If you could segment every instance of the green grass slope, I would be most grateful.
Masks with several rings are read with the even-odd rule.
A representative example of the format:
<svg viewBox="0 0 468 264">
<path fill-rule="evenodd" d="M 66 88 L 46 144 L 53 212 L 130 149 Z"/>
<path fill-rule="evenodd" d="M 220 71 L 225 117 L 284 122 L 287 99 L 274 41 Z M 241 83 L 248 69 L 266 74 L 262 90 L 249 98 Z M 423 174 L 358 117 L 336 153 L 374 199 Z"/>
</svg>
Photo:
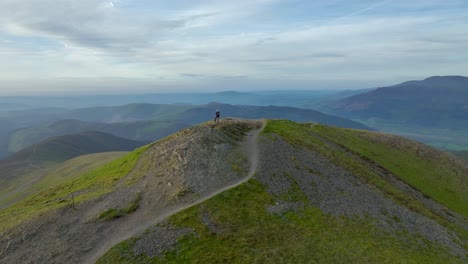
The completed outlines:
<svg viewBox="0 0 468 264">
<path fill-rule="evenodd" d="M 468 164 L 449 155 L 441 151 L 438 151 L 427 146 L 401 137 L 365 131 L 342 129 L 338 129 L 320 125 L 312 127 L 311 130 L 323 137 L 336 143 L 358 154 L 374 161 L 394 174 L 427 196 L 432 198 L 468 218 Z"/>
<path fill-rule="evenodd" d="M 298 182 L 290 184 L 280 197 L 274 195 L 255 177 L 247 183 L 222 193 L 203 203 L 171 216 L 166 223 L 161 224 L 140 236 L 121 242 L 101 257 L 97 263 L 380 263 L 464 263 L 438 244 L 406 231 L 398 231 L 396 235 L 380 230 L 375 218 L 335 216 L 325 213 L 310 202 Z M 396 187 L 367 166 L 367 160 L 371 160 L 399 177 L 433 199 L 466 216 L 466 211 L 462 203 L 466 197 L 467 169 L 468 164 L 418 143 L 398 137 L 363 131 L 331 127 L 307 123 L 302 124 L 281 120 L 268 122 L 263 135 L 273 141 L 279 136 L 298 149 L 308 149 L 316 151 L 338 166 L 356 175 L 371 188 L 375 187 L 387 197 L 422 217 L 426 217 L 452 227 L 445 219 L 434 213 L 430 207 Z M 136 250 L 153 239 L 178 230 L 189 230 L 187 234 L 179 235 L 169 247 L 161 245 L 162 250 L 152 251 L 149 243 L 146 251 Z M 268 212 L 267 207 L 278 206 L 279 199 L 290 205 L 299 205 L 280 214 Z M 403 220 L 391 216 L 389 221 L 397 223 Z M 464 231 L 454 228 L 460 237 L 464 237 Z M 314 172 L 322 179 L 330 176 Z M 437 190 L 433 181 L 440 186 Z M 284 177 L 290 177 L 287 170 Z"/>
<path fill-rule="evenodd" d="M 5 159 L 0 161 L 0 208 L 18 199 L 18 197 L 23 197 L 34 190 L 37 183 L 48 177 L 49 169 L 58 164 L 67 160 L 83 155 L 93 153 L 133 150 L 140 146 L 144 145 L 144 142 L 134 141 L 113 136 L 113 135 L 97 132 L 84 132 L 79 134 L 56 137 L 49 139 L 27 148 Z"/>
<path fill-rule="evenodd" d="M 2 224 L 0 227 L 0 232 L 40 215 L 48 211 L 67 206 L 72 194 L 76 203 L 83 202 L 112 191 L 118 180 L 129 173 L 135 165 L 139 157 L 151 145 L 147 145 L 139 148 L 121 157 L 95 169 L 89 171 L 80 175 L 80 176 L 49 188 L 19 202 L 10 207 L 0 211 L 0 221 Z"/>
<path fill-rule="evenodd" d="M 306 205 L 298 211 L 290 211 L 282 215 L 269 214 L 264 207 L 275 203 L 274 197 L 268 194 L 260 183 L 252 179 L 249 183 L 223 193 L 202 204 L 172 216 L 168 221 L 172 228 L 191 228 L 195 233 L 180 238 L 176 249 L 165 252 L 162 257 L 152 257 L 142 254 L 135 254 L 133 250 L 137 239 L 130 239 L 119 244 L 106 253 L 97 263 L 262 263 L 462 263 L 460 260 L 448 254 L 435 245 L 430 243 L 419 249 L 408 247 L 390 235 L 383 233 L 374 226 L 370 220 L 361 219 L 335 218 L 310 205 Z M 213 233 L 202 220 L 202 215 L 208 215 L 214 225 L 223 227 L 219 233 Z M 415 239 L 407 234 L 402 234 L 409 242 Z"/>
<path fill-rule="evenodd" d="M 28 196 L 31 196 L 46 189 L 62 183 L 76 178 L 100 167 L 112 161 L 121 157 L 127 153 L 125 152 L 107 152 L 103 153 L 99 153 L 84 155 L 68 160 L 62 163 L 45 168 L 41 171 L 33 170 L 21 175 L 17 175 L 18 179 L 15 183 L 8 183 L 10 188 L 2 188 L 0 191 L 0 208 L 5 207 Z M 7 182 L 5 182 L 3 187 L 7 186 Z M 23 186 L 22 188 L 18 188 L 18 186 Z"/>
</svg>

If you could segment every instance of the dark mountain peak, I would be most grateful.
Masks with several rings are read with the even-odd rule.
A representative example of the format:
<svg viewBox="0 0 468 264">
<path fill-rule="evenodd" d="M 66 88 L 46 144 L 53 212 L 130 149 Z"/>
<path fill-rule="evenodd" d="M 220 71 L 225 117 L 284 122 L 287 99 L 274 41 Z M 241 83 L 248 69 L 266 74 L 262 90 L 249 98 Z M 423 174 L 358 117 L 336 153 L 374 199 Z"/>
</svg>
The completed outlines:
<svg viewBox="0 0 468 264">
<path fill-rule="evenodd" d="M 332 108 L 332 113 L 352 118 L 361 119 L 361 118 L 386 120 L 391 123 L 395 123 L 400 125 L 438 128 L 447 129 L 460 129 L 465 130 L 468 126 L 467 118 L 468 114 L 468 77 L 460 76 L 434 76 L 420 81 L 410 81 L 398 85 L 380 88 L 370 92 L 349 97 L 333 103 Z"/>
<path fill-rule="evenodd" d="M 421 87 L 441 89 L 444 88 L 468 88 L 468 77 L 462 76 L 432 76 L 422 80 L 415 80 L 402 83 L 394 86 L 389 87 Z"/>
<path fill-rule="evenodd" d="M 425 79 L 423 80 L 426 81 L 430 81 L 428 82 L 435 81 L 468 81 L 468 77 L 458 75 L 454 75 L 452 76 L 432 76 Z"/>
</svg>

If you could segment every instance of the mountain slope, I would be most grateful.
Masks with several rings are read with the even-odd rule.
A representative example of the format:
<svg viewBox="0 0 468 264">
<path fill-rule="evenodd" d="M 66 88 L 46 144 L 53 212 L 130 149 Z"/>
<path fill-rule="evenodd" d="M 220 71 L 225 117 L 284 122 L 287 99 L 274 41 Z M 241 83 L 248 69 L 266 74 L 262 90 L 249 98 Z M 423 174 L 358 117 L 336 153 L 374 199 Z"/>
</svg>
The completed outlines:
<svg viewBox="0 0 468 264">
<path fill-rule="evenodd" d="M 329 104 L 321 109 L 327 112 L 358 120 L 368 125 L 388 132 L 401 134 L 442 148 L 468 148 L 468 140 L 464 136 L 468 130 L 468 77 L 456 76 L 445 76 L 441 77 L 431 77 L 421 81 L 412 81 L 389 87 L 380 88 L 370 92 L 352 96 Z"/>
<path fill-rule="evenodd" d="M 0 179 L 1 184 L 0 193 L 0 209 L 4 209 L 16 202 L 53 186 L 78 177 L 123 156 L 127 152 L 107 152 L 103 153 L 88 154 L 76 157 L 59 164 L 40 167 L 32 163 L 21 165 L 25 169 L 13 172 L 14 179 Z"/>
<path fill-rule="evenodd" d="M 129 122 L 107 123 L 102 123 L 88 122 L 77 120 L 62 120 L 51 124 L 47 124 L 18 130 L 10 136 L 9 151 L 15 152 L 43 140 L 53 137 L 76 133 L 80 133 L 86 131 L 98 131 L 127 139 L 143 141 L 152 141 L 174 133 L 183 128 L 187 127 L 187 124 L 169 121 L 164 121 L 153 120 Z"/>
<path fill-rule="evenodd" d="M 148 143 L 146 142 L 135 141 L 96 131 L 86 131 L 78 134 L 72 134 L 50 138 L 46 140 L 22 150 L 9 157 L 4 161 L 9 162 L 19 160 L 24 160 L 40 162 L 61 162 L 77 156 L 93 153 L 116 151 L 129 151 Z"/>
<path fill-rule="evenodd" d="M 48 169 L 55 165 L 75 157 L 92 153 L 118 151 L 129 151 L 145 144 L 145 142 L 134 141 L 121 138 L 99 132 L 84 132 L 79 134 L 62 136 L 51 138 L 29 147 L 11 156 L 4 160 L 0 160 L 0 206 L 11 203 L 17 195 L 19 191 L 26 194 L 33 188 L 37 182 L 47 175 Z"/>
<path fill-rule="evenodd" d="M 355 118 L 380 118 L 390 120 L 397 120 L 402 123 L 416 125 L 434 127 L 440 127 L 458 129 L 468 127 L 468 121 L 466 118 L 468 115 L 468 77 L 434 77 L 428 78 L 422 81 L 413 81 L 404 83 L 394 86 L 380 88 L 370 92 L 349 97 L 341 100 L 332 106 L 338 113 Z"/>
<path fill-rule="evenodd" d="M 342 129 L 279 121 L 269 122 L 262 142 L 260 164 L 256 177 L 246 184 L 224 193 L 202 204 L 170 217 L 167 223 L 149 229 L 146 233 L 119 244 L 102 257 L 98 263 L 130 263 L 233 262 L 244 263 L 261 262 L 284 263 L 306 263 L 312 261 L 322 263 L 350 262 L 357 263 L 369 262 L 374 263 L 382 262 L 449 263 L 462 261 L 451 255 L 466 256 L 466 233 L 459 231 L 465 242 L 460 242 L 449 228 L 445 229 L 437 222 L 445 223 L 447 218 L 467 228 L 466 218 L 448 216 L 446 208 L 433 202 L 402 182 L 382 167 L 360 158 L 323 137 L 323 128 L 340 133 Z M 468 164 L 455 160 L 456 167 L 467 172 Z M 446 245 L 443 237 L 449 238 L 453 241 Z M 463 189 L 455 191 L 463 196 Z M 353 131 L 358 134 L 367 132 Z"/>
<path fill-rule="evenodd" d="M 7 262 L 27 262 L 32 260 L 51 263 L 80 262 L 90 263 L 100 257 L 99 263 L 128 263 L 235 262 L 239 263 L 264 262 L 280 263 L 329 262 L 461 263 L 467 259 L 468 224 L 465 209 L 440 198 L 452 194 L 465 200 L 464 185 L 467 181 L 468 164 L 449 155 L 409 141 L 400 146 L 389 139 L 380 140 L 380 134 L 305 123 L 300 124 L 288 121 L 269 121 L 256 141 L 262 123 L 257 121 L 223 120 L 218 127 L 209 123 L 196 126 L 139 149 L 96 170 L 54 187 L 0 212 L 1 227 L 0 258 Z M 446 177 L 456 184 L 439 182 L 444 192 L 440 196 L 421 180 L 440 161 L 439 167 L 452 169 L 451 174 L 432 174 L 431 178 Z M 387 149 L 398 152 L 410 162 L 401 163 L 402 172 L 395 168 L 392 160 L 382 155 Z M 72 196 L 75 200 L 75 210 L 66 207 Z M 427 168 L 421 174 L 410 161 Z M 402 171 L 414 172 L 405 175 Z M 113 245 L 112 249 L 102 256 Z"/>
<path fill-rule="evenodd" d="M 243 132 L 262 124 L 258 122 L 245 122 L 231 121 L 229 126 L 220 126 L 214 129 L 210 126 L 198 126 L 181 132 L 151 145 L 139 149 L 94 171 L 88 173 L 73 181 L 53 187 L 44 192 L 0 212 L 0 218 L 4 223 L 0 228 L 2 230 L 16 226 L 9 230 L 14 233 L 20 229 L 29 230 L 37 234 L 36 239 L 43 240 L 42 244 L 34 246 L 28 244 L 33 241 L 12 245 L 11 252 L 7 253 L 8 257 L 1 255 L 3 259 L 28 259 L 30 250 L 39 250 L 47 253 L 38 261 L 59 262 L 81 259 L 81 263 L 91 248 L 99 249 L 98 245 L 103 245 L 114 242 L 108 238 L 128 231 L 123 226 L 144 229 L 146 220 L 150 224 L 167 210 L 171 210 L 173 204 L 189 203 L 235 182 L 244 177 L 244 172 L 249 168 L 244 163 L 242 151 L 235 143 L 243 138 Z M 135 211 L 134 202 L 142 208 L 128 217 L 110 221 L 96 221 L 101 217 L 105 219 L 111 214 L 127 214 Z M 79 214 L 64 208 L 74 193 Z M 57 228 L 53 235 L 41 227 L 49 221 L 54 221 Z M 45 212 L 46 218 L 39 217 L 38 221 L 25 221 L 25 219 L 35 219 Z M 49 213 L 68 214 L 51 218 Z M 126 221 L 121 225 L 115 225 L 120 219 Z M 87 241 L 88 249 L 83 247 L 83 239 Z M 67 250 L 69 246 L 74 246 L 78 250 Z M 70 230 L 69 221 L 76 222 Z M 220 177 L 212 177 L 208 175 L 220 175 Z M 150 191 L 142 195 L 145 189 Z M 9 215 L 18 216 L 10 219 Z M 101 202 L 96 203 L 98 196 Z M 21 250 L 25 246 L 30 249 Z"/>
</svg>

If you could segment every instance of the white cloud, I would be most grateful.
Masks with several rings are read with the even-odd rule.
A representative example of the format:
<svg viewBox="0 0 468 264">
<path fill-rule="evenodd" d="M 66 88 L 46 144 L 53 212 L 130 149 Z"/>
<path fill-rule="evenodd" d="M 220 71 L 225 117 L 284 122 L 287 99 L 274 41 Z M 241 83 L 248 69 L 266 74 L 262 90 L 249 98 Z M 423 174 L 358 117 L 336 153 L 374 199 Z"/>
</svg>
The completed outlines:
<svg viewBox="0 0 468 264">
<path fill-rule="evenodd" d="M 424 10 L 419 12 L 422 2 L 392 1 L 370 1 L 358 5 L 339 0 L 330 2 L 286 0 L 232 1 L 177 1 L 173 3 L 151 2 L 151 9 L 144 2 L 134 1 L 54 0 L 1 0 L 0 8 L 0 79 L 47 78 L 81 78 L 124 77 L 128 79 L 140 79 L 155 78 L 150 83 L 168 82 L 186 85 L 196 82 L 202 83 L 211 79 L 221 83 L 225 76 L 242 76 L 244 80 L 269 80 L 273 83 L 282 80 L 305 81 L 309 80 L 396 79 L 400 76 L 426 76 L 434 74 L 467 74 L 468 22 L 463 13 L 463 1 L 425 1 Z M 282 9 L 295 7 L 302 16 L 291 17 Z M 331 13 L 322 18 L 323 7 Z"/>
</svg>

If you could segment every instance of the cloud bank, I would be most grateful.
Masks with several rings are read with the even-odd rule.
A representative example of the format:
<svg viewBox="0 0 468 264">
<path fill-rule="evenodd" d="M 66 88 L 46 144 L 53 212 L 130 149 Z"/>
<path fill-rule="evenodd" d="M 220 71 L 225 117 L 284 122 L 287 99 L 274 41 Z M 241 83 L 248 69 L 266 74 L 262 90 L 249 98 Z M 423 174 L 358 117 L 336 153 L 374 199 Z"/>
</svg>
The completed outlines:
<svg viewBox="0 0 468 264">
<path fill-rule="evenodd" d="M 2 0 L 0 4 L 0 94 L 12 94 L 19 92 L 61 91 L 92 90 L 107 92 L 117 90 L 207 90 L 242 89 L 297 88 L 357 88 L 363 85 L 385 84 L 433 75 L 468 75 L 468 5 L 464 0 L 366 1 L 347 1 L 343 0 L 323 1 L 271 0 L 212 1 L 208 0 L 186 1 L 137 1 L 123 0 L 107 1 L 85 0 Z"/>
</svg>

